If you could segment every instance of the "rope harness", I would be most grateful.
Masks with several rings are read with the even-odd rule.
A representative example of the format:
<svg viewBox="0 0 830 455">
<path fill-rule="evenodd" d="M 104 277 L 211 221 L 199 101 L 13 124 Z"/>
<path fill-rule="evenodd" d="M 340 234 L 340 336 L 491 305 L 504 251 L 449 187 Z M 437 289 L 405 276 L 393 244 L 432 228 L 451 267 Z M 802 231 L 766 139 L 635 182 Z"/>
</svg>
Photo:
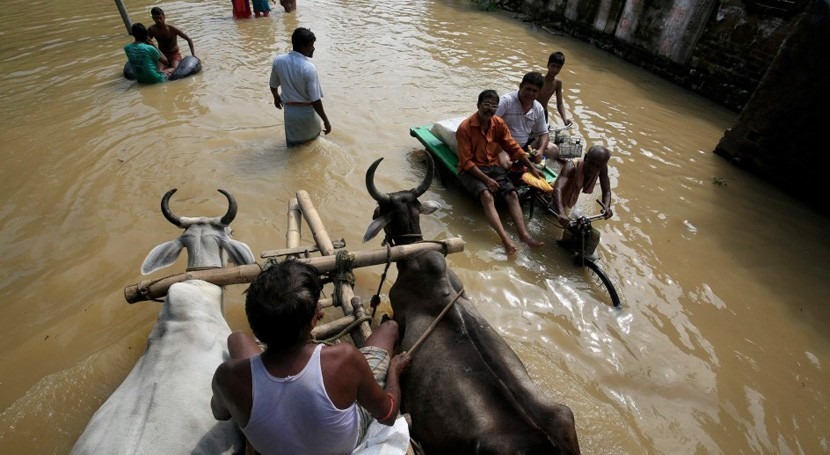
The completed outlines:
<svg viewBox="0 0 830 455">
<path fill-rule="evenodd" d="M 364 322 L 371 322 L 373 318 L 369 316 L 364 316 L 364 317 L 356 319 L 338 333 L 330 337 L 326 338 L 322 340 L 314 340 L 314 341 L 328 345 L 333 345 L 338 340 L 344 336 L 348 334 L 357 327 Z"/>
<path fill-rule="evenodd" d="M 374 318 L 378 307 L 381 302 L 380 293 L 387 276 L 388 271 L 391 265 L 391 247 L 396 245 L 395 238 L 418 238 L 418 240 L 409 244 L 426 243 L 433 243 L 442 245 L 442 249 L 441 253 L 445 258 L 449 253 L 447 245 L 445 242 L 430 240 L 423 240 L 423 236 L 420 234 L 404 234 L 393 236 L 387 234 L 382 244 L 387 247 L 387 258 L 384 270 L 381 276 L 377 292 L 372 297 L 370 301 L 370 305 L 372 309 L 372 317 Z"/>
<path fill-rule="evenodd" d="M 335 273 L 332 280 L 335 283 L 345 283 L 353 287 L 355 283 L 355 276 L 353 270 L 354 256 L 345 250 L 339 250 L 336 255 L 335 268 Z"/>
<path fill-rule="evenodd" d="M 385 267 L 380 279 L 378 289 L 375 295 L 373 295 L 370 301 L 370 305 L 372 309 L 372 318 L 374 318 L 378 307 L 381 301 L 379 295 L 382 289 L 383 283 L 385 282 L 387 274 L 391 264 L 391 245 L 385 241 L 387 249 L 387 257 Z"/>
<path fill-rule="evenodd" d="M 433 332 L 437 325 L 443 318 L 449 310 L 464 293 L 464 288 L 458 289 L 458 291 L 453 300 L 448 303 L 441 312 L 424 332 L 407 352 L 412 357 L 416 351 L 426 338 Z"/>
</svg>

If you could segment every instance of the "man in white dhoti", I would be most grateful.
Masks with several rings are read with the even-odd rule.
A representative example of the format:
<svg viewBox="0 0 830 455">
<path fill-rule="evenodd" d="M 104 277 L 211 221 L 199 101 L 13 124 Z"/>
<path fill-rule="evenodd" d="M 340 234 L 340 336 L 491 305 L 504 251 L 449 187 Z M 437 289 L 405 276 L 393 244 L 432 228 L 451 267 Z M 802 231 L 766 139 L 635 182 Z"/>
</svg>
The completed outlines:
<svg viewBox="0 0 830 455">
<path fill-rule="evenodd" d="M 312 140 L 318 137 L 321 131 L 321 127 L 318 117 L 323 121 L 322 130 L 326 134 L 331 133 L 331 126 L 322 104 L 323 95 L 315 65 L 308 60 L 314 55 L 316 36 L 308 29 L 299 27 L 292 34 L 293 51 L 277 56 L 273 62 L 269 85 L 274 98 L 274 105 L 279 109 L 284 109 L 284 124 L 288 146 L 298 145 Z"/>
</svg>

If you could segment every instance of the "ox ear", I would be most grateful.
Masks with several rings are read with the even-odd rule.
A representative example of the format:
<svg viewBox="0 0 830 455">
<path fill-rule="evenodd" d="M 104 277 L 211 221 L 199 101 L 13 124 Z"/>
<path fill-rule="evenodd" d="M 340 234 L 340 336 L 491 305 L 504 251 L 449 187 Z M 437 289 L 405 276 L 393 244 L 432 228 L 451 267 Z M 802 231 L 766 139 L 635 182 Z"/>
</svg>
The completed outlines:
<svg viewBox="0 0 830 455">
<path fill-rule="evenodd" d="M 157 270 L 168 266 L 174 263 L 184 246 L 180 239 L 179 238 L 164 243 L 157 246 L 149 253 L 141 267 L 141 272 L 144 276 Z"/>
<path fill-rule="evenodd" d="M 363 237 L 363 243 L 367 242 L 373 238 L 391 221 L 391 217 L 387 214 L 379 217 L 373 220 L 368 227 Z"/>
<path fill-rule="evenodd" d="M 425 215 L 430 214 L 442 208 L 441 204 L 436 201 L 428 200 L 421 204 L 420 214 L 424 214 Z"/>
<path fill-rule="evenodd" d="M 228 238 L 221 238 L 220 243 L 221 247 L 228 253 L 229 259 L 237 265 L 251 264 L 255 262 L 252 251 L 250 249 L 245 243 Z"/>
</svg>

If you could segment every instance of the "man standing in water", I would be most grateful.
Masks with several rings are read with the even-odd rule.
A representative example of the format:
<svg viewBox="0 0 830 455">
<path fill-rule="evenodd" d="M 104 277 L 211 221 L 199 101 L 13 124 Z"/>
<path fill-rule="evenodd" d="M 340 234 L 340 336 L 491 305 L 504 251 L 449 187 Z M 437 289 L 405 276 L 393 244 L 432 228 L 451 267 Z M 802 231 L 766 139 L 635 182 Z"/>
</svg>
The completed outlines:
<svg viewBox="0 0 830 455">
<path fill-rule="evenodd" d="M 161 8 L 155 7 L 151 9 L 151 13 L 154 24 L 149 27 L 147 31 L 150 38 L 154 38 L 157 42 L 159 49 L 169 62 L 169 66 L 174 70 L 182 59 L 177 42 L 177 35 L 186 40 L 189 46 L 191 54 L 195 57 L 195 53 L 193 41 L 179 29 L 171 25 L 165 23 L 165 15 Z"/>
<path fill-rule="evenodd" d="M 148 39 L 148 32 L 144 25 L 140 23 L 134 23 L 131 29 L 134 38 L 134 42 L 125 46 L 124 50 L 138 82 L 144 84 L 153 84 L 166 81 L 168 76 L 172 73 L 173 68 L 166 68 L 168 65 L 168 60 L 160 52 L 157 48 L 152 45 L 147 43 Z"/>
<path fill-rule="evenodd" d="M 273 62 L 270 80 L 270 88 L 274 98 L 274 105 L 279 109 L 284 109 L 284 125 L 288 147 L 313 140 L 319 136 L 321 128 L 318 116 L 323 122 L 323 131 L 328 135 L 331 131 L 331 125 L 324 110 L 322 100 L 323 96 L 315 65 L 308 60 L 313 57 L 316 36 L 308 29 L 299 27 L 292 34 L 292 52 L 277 56 Z"/>
<path fill-rule="evenodd" d="M 350 454 L 363 437 L 373 418 L 382 424 L 392 426 L 397 419 L 401 397 L 399 378 L 412 360 L 406 353 L 390 358 L 399 335 L 397 323 L 389 320 L 376 329 L 360 350 L 348 343 L 325 346 L 312 340 L 311 332 L 323 315 L 319 301 L 322 286 L 318 271 L 310 265 L 294 261 L 274 265 L 257 276 L 247 291 L 245 309 L 247 318 L 254 335 L 267 346 L 263 352 L 248 333 L 236 332 L 228 337 L 230 359 L 218 367 L 213 378 L 211 407 L 215 417 L 220 420 L 234 419 L 251 445 L 260 454 Z"/>
<path fill-rule="evenodd" d="M 559 175 L 554 184 L 553 201 L 559 223 L 565 228 L 561 241 L 566 243 L 579 237 L 569 229 L 570 220 L 568 216 L 571 210 L 577 203 L 580 193 L 591 194 L 598 179 L 601 185 L 603 213 L 606 220 L 614 215 L 611 206 L 611 193 L 607 165 L 610 158 L 610 153 L 604 146 L 596 145 L 590 148 L 583 159 L 569 160 L 564 164 Z M 592 228 L 589 244 L 585 246 L 586 260 L 596 260 L 594 252 L 600 241 L 600 233 Z M 581 249 L 581 245 L 576 245 L 576 249 Z"/>
<path fill-rule="evenodd" d="M 478 97 L 478 111 L 463 121 L 459 126 L 456 132 L 459 166 L 459 178 L 464 187 L 480 201 L 489 223 L 499 236 L 508 255 L 514 254 L 518 249 L 505 232 L 495 205 L 495 195 L 505 200 L 510 214 L 516 225 L 521 241 L 534 248 L 545 244 L 532 238 L 526 228 L 517 194 L 507 175 L 507 171 L 499 164 L 499 153 L 503 149 L 511 160 L 520 160 L 536 178 L 543 178 L 541 174 L 530 162 L 527 155 L 512 137 L 506 123 L 494 114 L 499 106 L 499 95 L 493 90 L 484 90 Z"/>
</svg>

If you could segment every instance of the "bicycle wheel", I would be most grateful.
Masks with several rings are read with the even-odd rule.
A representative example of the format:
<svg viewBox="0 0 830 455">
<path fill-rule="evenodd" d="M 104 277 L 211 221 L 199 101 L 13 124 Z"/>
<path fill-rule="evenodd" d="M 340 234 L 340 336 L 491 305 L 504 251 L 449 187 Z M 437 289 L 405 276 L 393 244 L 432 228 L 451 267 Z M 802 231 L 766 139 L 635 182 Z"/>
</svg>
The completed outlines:
<svg viewBox="0 0 830 455">
<path fill-rule="evenodd" d="M 607 290 L 613 304 L 613 306 L 619 308 L 621 304 L 619 296 L 612 282 L 601 268 L 593 261 L 585 261 L 584 265 L 591 271 L 594 276 L 598 277 L 600 282 L 604 285 Z"/>
</svg>

